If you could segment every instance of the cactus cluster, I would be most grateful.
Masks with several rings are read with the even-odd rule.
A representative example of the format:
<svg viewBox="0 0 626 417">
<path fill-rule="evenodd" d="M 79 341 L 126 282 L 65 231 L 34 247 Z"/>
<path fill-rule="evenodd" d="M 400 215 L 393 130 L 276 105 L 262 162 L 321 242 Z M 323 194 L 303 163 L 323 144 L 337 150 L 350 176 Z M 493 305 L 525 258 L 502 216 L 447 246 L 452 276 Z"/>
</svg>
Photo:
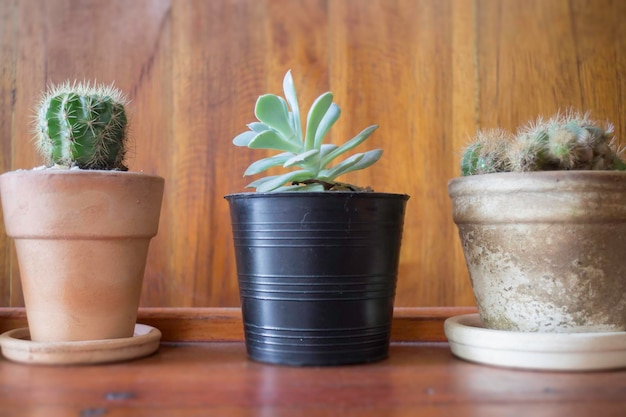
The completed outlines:
<svg viewBox="0 0 626 417">
<path fill-rule="evenodd" d="M 479 131 L 472 142 L 466 147 L 461 160 L 461 175 L 473 175 L 497 172 L 520 172 L 558 170 L 626 170 L 626 164 L 620 157 L 621 152 L 615 145 L 613 126 L 609 124 L 603 125 L 591 119 L 588 113 L 582 114 L 572 111 L 559 113 L 546 120 L 542 118 L 521 127 L 513 134 L 500 129 Z"/>
<path fill-rule="evenodd" d="M 272 175 L 260 178 L 247 186 L 260 192 L 279 191 L 367 191 L 371 189 L 338 182 L 334 179 L 343 174 L 366 168 L 378 161 L 382 154 L 380 149 L 354 154 L 333 166 L 329 166 L 336 158 L 365 141 L 378 126 L 373 125 L 366 128 L 353 138 L 341 145 L 327 144 L 323 143 L 329 130 L 339 118 L 341 112 L 339 106 L 333 102 L 333 95 L 330 91 L 320 95 L 314 102 L 309 110 L 306 122 L 306 132 L 302 130 L 300 110 L 291 72 L 287 71 L 283 81 L 284 98 L 271 94 L 266 94 L 259 97 L 255 107 L 255 114 L 258 120 L 247 125 L 250 130 L 237 135 L 233 140 L 234 145 L 257 149 L 265 149 L 282 151 L 282 153 L 252 163 L 245 172 L 243 176 L 256 175 L 273 167 L 298 168 L 281 175 Z"/>
<path fill-rule="evenodd" d="M 84 169 L 115 170 L 127 170 L 124 164 L 127 138 L 127 119 L 125 111 L 126 100 L 123 94 L 113 86 L 98 85 L 89 83 L 66 83 L 51 86 L 44 95 L 38 108 L 35 128 L 37 147 L 48 165 L 75 166 Z"/>
</svg>

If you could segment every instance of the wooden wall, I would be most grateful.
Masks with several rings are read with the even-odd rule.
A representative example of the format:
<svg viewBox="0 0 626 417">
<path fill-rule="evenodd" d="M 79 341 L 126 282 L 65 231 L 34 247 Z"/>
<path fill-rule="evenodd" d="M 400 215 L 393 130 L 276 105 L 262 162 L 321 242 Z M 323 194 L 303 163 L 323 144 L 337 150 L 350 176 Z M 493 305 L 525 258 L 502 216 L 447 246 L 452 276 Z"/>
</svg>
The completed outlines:
<svg viewBox="0 0 626 417">
<path fill-rule="evenodd" d="M 309 103 L 320 93 L 331 89 L 344 113 L 331 134 L 334 141 L 344 141 L 372 122 L 381 125 L 365 148 L 383 147 L 386 153 L 375 167 L 343 179 L 373 186 L 378 191 L 409 193 L 397 299 L 397 306 L 472 305 L 473 300 L 447 197 L 447 180 L 458 175 L 458 155 L 468 136 L 481 126 L 513 128 L 526 120 L 572 106 L 615 123 L 618 137 L 626 137 L 626 1 L 615 0 L 106 0 L 0 0 L 0 172 L 39 165 L 31 140 L 32 109 L 45 85 L 71 79 L 113 82 L 131 97 L 133 147 L 128 161 L 132 170 L 158 174 L 167 180 L 159 235 L 152 241 L 142 301 L 143 306 L 235 306 L 239 304 L 225 193 L 244 191 L 243 169 L 262 153 L 233 147 L 230 140 L 252 120 L 256 96 L 268 92 L 281 93 L 282 76 L 291 68 L 302 103 Z M 19 276 L 11 242 L 0 229 L 0 306 L 22 306 Z"/>
</svg>

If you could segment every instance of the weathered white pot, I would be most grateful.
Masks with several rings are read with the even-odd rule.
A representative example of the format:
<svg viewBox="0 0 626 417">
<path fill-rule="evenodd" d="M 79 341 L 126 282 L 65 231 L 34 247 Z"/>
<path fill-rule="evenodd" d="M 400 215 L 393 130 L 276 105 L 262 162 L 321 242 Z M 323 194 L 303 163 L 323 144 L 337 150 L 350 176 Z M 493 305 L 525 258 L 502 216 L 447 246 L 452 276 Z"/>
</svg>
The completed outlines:
<svg viewBox="0 0 626 417">
<path fill-rule="evenodd" d="M 40 342 L 91 340 L 132 337 L 135 325 L 149 242 L 157 234 L 164 183 L 164 178 L 133 172 L 71 170 L 48 170 L 12 171 L 0 176 L 0 187 L 6 232 L 15 242 L 31 339 Z"/>
<path fill-rule="evenodd" d="M 448 190 L 452 203 L 454 220 L 457 225 L 481 319 L 488 328 L 532 332 L 585 332 L 626 330 L 626 172 L 577 171 L 487 174 L 453 179 L 449 183 Z"/>
</svg>

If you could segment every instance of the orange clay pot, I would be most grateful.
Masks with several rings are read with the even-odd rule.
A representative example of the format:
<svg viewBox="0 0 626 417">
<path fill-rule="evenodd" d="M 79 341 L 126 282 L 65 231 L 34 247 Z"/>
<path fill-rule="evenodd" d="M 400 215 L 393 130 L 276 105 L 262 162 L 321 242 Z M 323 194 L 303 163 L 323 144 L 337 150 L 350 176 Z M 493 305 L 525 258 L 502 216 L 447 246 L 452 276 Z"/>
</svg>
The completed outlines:
<svg viewBox="0 0 626 417">
<path fill-rule="evenodd" d="M 157 234 L 164 183 L 164 178 L 133 172 L 42 169 L 10 172 L 0 176 L 0 188 L 6 232 L 15 242 L 31 340 L 41 342 L 93 340 L 129 337 L 133 336 L 150 238 Z"/>
</svg>

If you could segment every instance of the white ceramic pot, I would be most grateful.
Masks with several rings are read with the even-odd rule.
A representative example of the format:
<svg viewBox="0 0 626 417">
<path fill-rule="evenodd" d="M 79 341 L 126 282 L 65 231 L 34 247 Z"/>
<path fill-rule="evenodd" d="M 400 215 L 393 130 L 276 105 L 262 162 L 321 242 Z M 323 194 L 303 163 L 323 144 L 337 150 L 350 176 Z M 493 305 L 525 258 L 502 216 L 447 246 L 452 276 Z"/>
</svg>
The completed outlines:
<svg viewBox="0 0 626 417">
<path fill-rule="evenodd" d="M 132 337 L 135 325 L 149 242 L 157 232 L 164 185 L 164 178 L 133 172 L 73 170 L 48 170 L 12 171 L 0 176 L 0 187 L 6 232 L 15 242 L 31 340 L 41 342 L 93 340 Z"/>
<path fill-rule="evenodd" d="M 582 171 L 554 171 L 527 173 L 499 173 L 464 177 L 451 180 L 448 189 L 452 203 L 454 220 L 457 225 L 480 317 L 487 328 L 531 332 L 589 332 L 626 330 L 626 172 Z"/>
</svg>

